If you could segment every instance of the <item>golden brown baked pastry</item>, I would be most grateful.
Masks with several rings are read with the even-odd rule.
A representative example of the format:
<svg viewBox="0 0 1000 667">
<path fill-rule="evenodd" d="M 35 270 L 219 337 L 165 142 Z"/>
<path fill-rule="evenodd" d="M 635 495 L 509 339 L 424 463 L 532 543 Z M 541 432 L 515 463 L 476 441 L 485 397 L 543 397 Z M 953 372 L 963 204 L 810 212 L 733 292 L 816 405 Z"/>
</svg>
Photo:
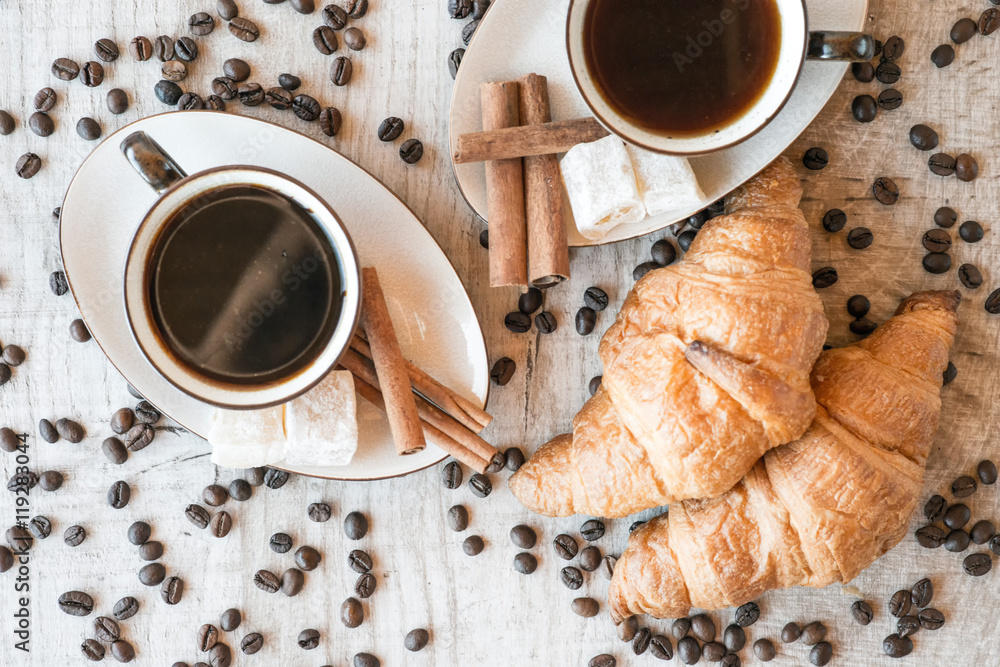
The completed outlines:
<svg viewBox="0 0 1000 667">
<path fill-rule="evenodd" d="M 641 612 L 664 618 L 683 617 L 692 606 L 709 610 L 746 603 L 768 590 L 799 585 L 817 587 L 850 580 L 902 539 L 922 488 L 925 465 L 941 411 L 939 394 L 957 324 L 956 311 L 960 297 L 958 292 L 924 292 L 905 299 L 892 318 L 870 336 L 850 346 L 823 353 L 813 370 L 812 382 L 819 406 L 814 423 L 799 441 L 770 450 L 732 490 L 717 499 L 686 501 L 670 505 L 669 512 L 632 532 L 627 550 L 617 562 L 609 593 L 609 602 L 615 622 Z"/>
<path fill-rule="evenodd" d="M 732 487 L 767 450 L 800 437 L 814 417 L 815 405 L 808 374 L 821 350 L 828 324 L 811 282 L 809 229 L 798 206 L 803 191 L 790 162 L 781 158 L 733 194 L 727 201 L 727 214 L 706 222 L 681 262 L 649 273 L 631 291 L 616 321 L 603 338 L 599 351 L 605 368 L 601 388 L 574 419 L 573 435 L 563 435 L 541 447 L 509 482 L 514 493 L 527 508 L 553 517 L 580 513 L 614 518 L 681 499 L 717 496 Z"/>
</svg>

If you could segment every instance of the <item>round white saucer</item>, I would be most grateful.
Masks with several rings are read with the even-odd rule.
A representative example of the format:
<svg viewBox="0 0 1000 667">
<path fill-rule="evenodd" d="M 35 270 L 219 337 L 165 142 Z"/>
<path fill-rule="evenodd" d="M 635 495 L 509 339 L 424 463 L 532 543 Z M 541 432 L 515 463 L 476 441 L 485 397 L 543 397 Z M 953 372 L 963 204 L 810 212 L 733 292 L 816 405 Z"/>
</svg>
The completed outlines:
<svg viewBox="0 0 1000 667">
<path fill-rule="evenodd" d="M 450 113 L 450 143 L 453 156 L 459 135 L 481 131 L 480 83 L 513 80 L 530 72 L 548 77 L 553 120 L 566 120 L 593 115 L 576 89 L 566 54 L 566 17 L 570 0 L 553 0 L 547 3 L 534 0 L 494 0 L 472 39 L 456 76 Z M 757 173 L 785 150 L 815 118 L 830 99 L 844 75 L 847 65 L 840 63 L 806 61 L 793 96 L 774 120 L 758 134 L 735 147 L 705 156 L 693 157 L 690 161 L 706 197 L 697 207 L 672 210 L 637 223 L 616 228 L 600 241 L 588 240 L 578 233 L 568 205 L 568 239 L 571 246 L 601 245 L 651 233 L 689 216 L 721 198 Z M 867 15 L 868 0 L 806 0 L 810 29 L 815 30 L 863 31 Z M 466 200 L 480 218 L 488 220 L 484 163 L 458 164 L 453 163 L 458 185 Z"/>
<path fill-rule="evenodd" d="M 132 336 L 125 315 L 122 282 L 125 258 L 134 230 L 157 197 L 118 151 L 123 136 L 141 130 L 150 135 L 190 174 L 215 166 L 241 164 L 271 168 L 297 179 L 323 197 L 340 216 L 353 239 L 363 266 L 376 266 L 404 355 L 443 383 L 485 405 L 489 379 L 485 346 L 478 320 L 462 284 L 447 257 L 408 207 L 378 180 L 350 160 L 308 137 L 263 121 L 208 111 L 177 111 L 140 120 L 109 136 L 85 161 L 71 183 L 62 206 L 60 234 L 64 265 L 74 297 L 95 340 L 130 384 L 167 415 L 202 438 L 210 428 L 214 408 L 183 393 L 158 374 L 142 354 Z M 342 467 L 281 467 L 296 473 L 333 479 L 368 480 L 402 475 L 433 465 L 447 455 L 430 444 L 421 454 L 397 456 L 385 417 L 362 399 L 358 399 L 359 449 L 350 465 Z"/>
</svg>

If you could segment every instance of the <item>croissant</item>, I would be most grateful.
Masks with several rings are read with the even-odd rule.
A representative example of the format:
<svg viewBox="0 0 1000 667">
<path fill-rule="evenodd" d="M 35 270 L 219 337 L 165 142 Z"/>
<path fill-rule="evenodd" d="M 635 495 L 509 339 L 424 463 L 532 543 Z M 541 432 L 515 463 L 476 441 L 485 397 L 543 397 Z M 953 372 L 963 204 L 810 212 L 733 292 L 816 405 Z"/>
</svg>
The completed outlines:
<svg viewBox="0 0 1000 667">
<path fill-rule="evenodd" d="M 895 316 L 867 338 L 850 346 L 823 353 L 812 372 L 812 384 L 819 405 L 814 422 L 802 439 L 769 451 L 734 489 L 715 499 L 686 501 L 670 505 L 669 512 L 634 530 L 625 552 L 616 564 L 609 592 L 609 604 L 616 623 L 631 614 L 648 613 L 665 619 L 686 615 L 692 606 L 708 610 L 744 604 L 768 590 L 798 585 L 814 587 L 849 581 L 902 539 L 922 488 L 925 466 L 940 414 L 939 392 L 957 325 L 956 310 L 961 296 L 956 292 L 924 292 L 904 299 Z"/>
<path fill-rule="evenodd" d="M 681 262 L 650 272 L 634 286 L 617 318 L 600 343 L 600 355 L 605 368 L 601 387 L 574 419 L 572 435 L 564 434 L 542 446 L 509 482 L 514 495 L 529 509 L 551 517 L 578 513 L 615 518 L 685 498 L 715 497 L 734 486 L 767 450 L 802 436 L 816 413 L 808 374 L 821 350 L 829 324 L 811 283 L 809 230 L 798 205 L 803 192 L 791 163 L 780 158 L 727 199 L 727 214 L 706 222 Z"/>
</svg>

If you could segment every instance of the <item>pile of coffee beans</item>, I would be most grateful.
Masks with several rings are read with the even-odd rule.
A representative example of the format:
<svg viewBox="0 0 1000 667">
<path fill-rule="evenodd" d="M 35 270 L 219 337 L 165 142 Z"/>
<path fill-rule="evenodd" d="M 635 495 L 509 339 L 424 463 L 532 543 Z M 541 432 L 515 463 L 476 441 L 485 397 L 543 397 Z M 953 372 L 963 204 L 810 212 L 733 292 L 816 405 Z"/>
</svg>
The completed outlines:
<svg viewBox="0 0 1000 667">
<path fill-rule="evenodd" d="M 453 80 L 457 75 L 458 71 L 465 53 L 464 46 L 468 46 L 481 20 L 485 15 L 491 4 L 491 0 L 447 0 L 446 7 L 448 14 L 452 19 L 461 20 L 469 19 L 461 31 L 461 39 L 463 46 L 455 49 L 447 56 L 447 65 Z"/>
<path fill-rule="evenodd" d="M 884 44 L 877 39 L 875 55 L 878 59 L 877 65 L 870 62 L 852 63 L 852 73 L 855 79 L 862 83 L 870 83 L 876 80 L 889 87 L 879 92 L 877 99 L 869 94 L 858 95 L 852 102 L 851 113 L 859 123 L 870 123 L 876 118 L 879 109 L 886 111 L 896 110 L 902 105 L 903 95 L 899 90 L 893 87 L 900 79 L 902 72 L 899 63 L 905 50 L 905 41 L 898 36 L 891 36 Z"/>
<path fill-rule="evenodd" d="M 884 653 L 892 658 L 902 658 L 912 653 L 914 647 L 911 636 L 921 629 L 936 630 L 944 625 L 945 617 L 939 610 L 930 607 L 934 593 L 934 588 L 930 579 L 924 578 L 917 582 L 908 590 L 899 590 L 890 597 L 887 607 L 891 616 L 896 619 L 896 631 L 885 638 L 882 645 Z M 862 602 L 865 608 L 857 611 L 852 609 L 856 619 L 868 617 L 869 622 L 872 616 L 870 606 Z"/>
<path fill-rule="evenodd" d="M 518 310 L 507 314 L 504 319 L 504 326 L 513 333 L 525 333 L 531 330 L 533 320 L 538 332 L 542 334 L 552 334 L 558 327 L 558 323 L 553 313 L 543 310 L 544 300 L 543 291 L 535 287 L 531 287 L 518 298 Z"/>
</svg>

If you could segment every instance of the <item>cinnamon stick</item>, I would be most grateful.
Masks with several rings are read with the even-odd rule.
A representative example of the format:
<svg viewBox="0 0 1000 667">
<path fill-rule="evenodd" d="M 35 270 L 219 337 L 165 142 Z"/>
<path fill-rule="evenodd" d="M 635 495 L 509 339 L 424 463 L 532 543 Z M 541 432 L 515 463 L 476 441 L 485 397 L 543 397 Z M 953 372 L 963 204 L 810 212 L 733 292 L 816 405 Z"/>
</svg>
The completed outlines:
<svg viewBox="0 0 1000 667">
<path fill-rule="evenodd" d="M 527 247 L 522 163 L 520 157 L 511 159 L 493 160 L 486 163 L 487 202 L 490 227 L 489 257 L 490 261 L 490 286 L 527 285 Z M 488 82 L 481 85 L 481 99 L 484 130 L 496 130 L 519 125 L 519 88 L 517 82 Z"/>
<path fill-rule="evenodd" d="M 463 426 L 462 424 L 421 397 L 414 397 L 420 419 L 437 429 L 459 444 L 463 448 L 488 461 L 496 454 L 497 450 L 479 436 Z M 380 380 L 371 362 L 354 350 L 348 349 L 341 358 L 340 365 L 362 381 L 381 391 Z"/>
<path fill-rule="evenodd" d="M 407 369 L 413 389 L 457 420 L 475 433 L 480 433 L 492 420 L 492 416 L 477 405 L 436 380 L 410 361 L 405 360 Z M 368 343 L 360 331 L 349 344 L 351 348 L 366 358 L 371 359 L 371 351 Z"/>
<path fill-rule="evenodd" d="M 594 142 L 609 135 L 608 131 L 593 117 L 562 121 L 548 122 L 541 124 L 526 124 L 520 127 L 490 130 L 484 127 L 484 131 L 459 135 L 453 161 L 460 164 L 566 152 L 576 144 Z"/>
<path fill-rule="evenodd" d="M 523 161 L 528 255 L 528 279 L 534 286 L 543 288 L 555 285 L 569 278 L 570 272 L 567 234 L 563 208 L 563 187 L 557 159 L 554 154 L 526 156 Z M 528 74 L 518 80 L 520 87 L 520 120 L 525 125 L 545 124 L 552 121 L 546 77 L 536 74 Z"/>
<path fill-rule="evenodd" d="M 480 473 L 484 472 L 489 462 L 477 454 L 465 448 L 432 425 L 422 421 L 421 425 L 425 438 L 461 462 Z M 382 393 L 363 380 L 355 376 L 355 389 L 358 394 L 381 411 L 386 413 L 386 406 Z"/>
<path fill-rule="evenodd" d="M 396 338 L 376 270 L 370 267 L 362 269 L 363 297 L 361 320 L 369 337 L 373 364 L 385 395 L 386 411 L 397 450 L 400 455 L 412 454 L 423 450 L 426 445 L 404 360 Z"/>
</svg>

